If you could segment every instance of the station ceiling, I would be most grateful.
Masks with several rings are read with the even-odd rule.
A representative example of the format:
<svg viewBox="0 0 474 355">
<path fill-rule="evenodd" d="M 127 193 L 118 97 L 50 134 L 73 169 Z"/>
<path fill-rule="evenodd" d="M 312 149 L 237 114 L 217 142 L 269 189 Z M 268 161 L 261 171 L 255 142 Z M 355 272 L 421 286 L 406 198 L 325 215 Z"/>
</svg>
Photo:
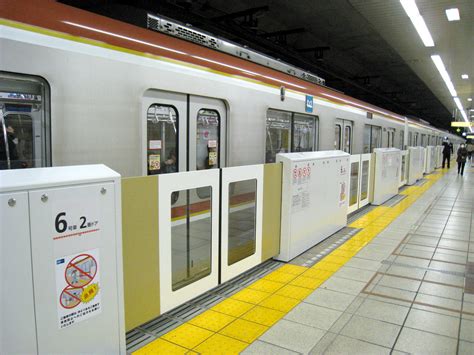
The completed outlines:
<svg viewBox="0 0 474 355">
<path fill-rule="evenodd" d="M 159 14 L 209 32 L 222 38 L 236 42 L 314 73 L 326 80 L 326 85 L 357 98 L 412 118 L 422 119 L 438 127 L 448 129 L 456 108 L 453 98 L 430 57 L 435 54 L 440 54 L 463 106 L 467 110 L 473 108 L 472 101 L 466 100 L 474 97 L 474 0 L 416 0 L 419 11 L 423 17 L 435 43 L 435 47 L 425 47 L 399 0 L 300 0 L 296 1 L 278 0 L 165 0 L 161 1 L 143 0 L 64 0 L 60 2 L 141 26 L 146 26 L 146 13 Z M 460 11 L 460 21 L 449 22 L 444 10 L 455 7 Z M 462 79 L 461 74 L 468 74 L 469 79 Z M 469 117 L 474 111 L 467 111 Z"/>
</svg>

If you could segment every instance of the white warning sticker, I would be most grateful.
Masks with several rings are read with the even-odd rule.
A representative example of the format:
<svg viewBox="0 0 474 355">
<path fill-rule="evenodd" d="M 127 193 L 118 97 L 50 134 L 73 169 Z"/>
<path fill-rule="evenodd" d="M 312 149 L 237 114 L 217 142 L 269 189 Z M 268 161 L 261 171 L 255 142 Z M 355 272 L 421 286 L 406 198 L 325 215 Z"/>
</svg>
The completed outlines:
<svg viewBox="0 0 474 355">
<path fill-rule="evenodd" d="M 96 249 L 55 259 L 56 275 L 57 303 L 58 315 L 58 325 L 60 329 L 68 327 L 74 324 L 91 317 L 97 315 L 101 312 L 101 300 L 99 256 L 99 249 Z"/>
</svg>

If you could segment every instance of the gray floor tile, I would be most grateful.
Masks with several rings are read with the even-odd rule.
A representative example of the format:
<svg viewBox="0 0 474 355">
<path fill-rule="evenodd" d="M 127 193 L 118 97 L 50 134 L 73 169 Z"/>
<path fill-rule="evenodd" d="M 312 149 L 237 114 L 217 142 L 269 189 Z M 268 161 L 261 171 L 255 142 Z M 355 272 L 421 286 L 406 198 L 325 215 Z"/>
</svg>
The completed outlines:
<svg viewBox="0 0 474 355">
<path fill-rule="evenodd" d="M 351 267 L 347 266 L 343 266 L 342 268 L 337 271 L 333 276 L 349 279 L 358 281 L 367 282 L 374 276 L 375 272 L 376 271 L 365 270 Z"/>
<path fill-rule="evenodd" d="M 343 311 L 352 303 L 356 296 L 334 291 L 321 288 L 318 288 L 304 300 L 304 302 L 341 311 Z"/>
<path fill-rule="evenodd" d="M 278 346 L 261 341 L 257 340 L 244 350 L 241 354 L 252 355 L 260 355 L 258 354 L 267 355 L 273 355 L 277 354 L 290 355 L 301 354 Z"/>
<path fill-rule="evenodd" d="M 389 274 L 408 277 L 419 279 L 422 279 L 425 273 L 425 271 L 420 269 L 408 267 L 398 266 L 391 266 L 385 271 L 388 275 Z"/>
<path fill-rule="evenodd" d="M 354 315 L 342 330 L 341 334 L 357 339 L 390 348 L 393 346 L 400 329 L 400 326 L 376 320 Z"/>
<path fill-rule="evenodd" d="M 413 354 L 456 354 L 457 340 L 455 339 L 426 332 L 414 329 L 404 327 L 401 332 L 394 348 L 397 350 Z"/>
<path fill-rule="evenodd" d="M 474 342 L 474 321 L 469 320 L 465 319 L 461 319 L 460 339 L 465 340 L 470 342 Z"/>
<path fill-rule="evenodd" d="M 406 307 L 385 302 L 382 302 L 371 299 L 366 299 L 356 312 L 356 314 L 361 316 L 391 323 L 399 325 L 402 325 L 407 315 L 409 310 L 408 303 Z"/>
<path fill-rule="evenodd" d="M 344 265 L 356 268 L 364 269 L 368 270 L 377 271 L 381 264 L 379 261 L 374 261 L 365 259 L 357 258 L 359 257 L 354 257 Z"/>
<path fill-rule="evenodd" d="M 356 295 L 358 295 L 362 290 L 365 286 L 367 284 L 363 282 L 339 278 L 333 276 L 323 283 L 320 287 L 326 289 Z"/>
<path fill-rule="evenodd" d="M 326 308 L 303 302 L 290 311 L 284 318 L 284 319 L 306 325 L 311 326 L 325 330 L 329 330 L 334 323 L 340 316 L 342 312 L 327 308 Z"/>
<path fill-rule="evenodd" d="M 327 349 L 324 354 L 330 354 L 341 355 L 345 354 L 352 355 L 375 355 L 390 354 L 390 349 L 379 346 L 355 339 L 350 338 L 345 336 L 339 335 Z"/>
<path fill-rule="evenodd" d="M 470 355 L 474 354 L 474 343 L 464 341 L 460 341 L 459 344 L 458 355 Z"/>
<path fill-rule="evenodd" d="M 288 321 L 283 319 L 278 322 L 259 338 L 261 340 L 294 351 L 304 353 L 308 353 L 319 341 L 325 333 L 323 330 L 308 326 Z"/>
<path fill-rule="evenodd" d="M 380 281 L 379 281 L 378 285 L 383 286 L 402 289 L 405 290 L 416 292 L 418 289 L 421 283 L 421 281 L 411 280 L 413 279 L 408 279 L 403 277 L 399 277 L 384 275 Z"/>
<path fill-rule="evenodd" d="M 335 333 L 339 334 L 346 325 L 350 320 L 353 316 L 353 314 L 352 313 L 344 312 L 337 320 L 329 330 L 329 332 Z"/>
<path fill-rule="evenodd" d="M 416 303 L 413 304 L 413 308 L 420 309 L 432 312 L 437 313 L 458 317 L 461 311 L 462 302 L 457 300 L 445 298 L 429 295 L 422 294 L 418 294 L 415 299 Z"/>
<path fill-rule="evenodd" d="M 400 301 L 405 302 L 411 302 L 415 299 L 416 293 L 410 291 L 377 285 L 369 290 L 371 295 L 376 295 L 382 297 L 386 297 L 387 302 L 394 303 L 398 304 Z"/>
<path fill-rule="evenodd" d="M 456 338 L 458 337 L 459 321 L 459 315 L 457 318 L 423 310 L 411 309 L 409 313 L 406 321 L 404 326 L 433 333 L 451 337 Z"/>
<path fill-rule="evenodd" d="M 419 293 L 452 299 L 461 300 L 463 292 L 461 288 L 454 287 L 436 284 L 428 282 L 422 282 L 421 287 L 420 285 Z"/>
<path fill-rule="evenodd" d="M 312 355 L 320 355 L 324 354 L 325 350 L 328 348 L 337 336 L 339 334 L 328 332 L 320 339 L 320 340 L 310 352 L 309 354 Z"/>
</svg>

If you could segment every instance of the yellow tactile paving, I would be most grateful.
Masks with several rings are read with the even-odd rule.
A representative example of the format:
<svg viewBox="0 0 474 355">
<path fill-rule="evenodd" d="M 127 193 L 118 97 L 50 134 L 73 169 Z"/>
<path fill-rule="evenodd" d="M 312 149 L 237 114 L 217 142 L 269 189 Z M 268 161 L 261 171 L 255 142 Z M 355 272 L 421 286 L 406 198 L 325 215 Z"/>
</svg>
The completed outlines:
<svg viewBox="0 0 474 355">
<path fill-rule="evenodd" d="M 255 305 L 229 298 L 221 302 L 212 308 L 212 310 L 219 312 L 236 317 L 239 317 L 253 307 Z"/>
<path fill-rule="evenodd" d="M 206 329 L 217 332 L 223 328 L 236 319 L 235 317 L 220 312 L 212 311 L 214 310 L 209 310 L 197 316 L 190 320 L 189 323 L 200 327 Z"/>
<path fill-rule="evenodd" d="M 258 304 L 266 298 L 272 294 L 270 293 L 264 292 L 248 288 L 245 289 L 241 291 L 240 291 L 232 296 L 231 295 L 231 299 L 235 299 L 241 301 L 254 304 Z"/>
<path fill-rule="evenodd" d="M 379 206 L 348 226 L 363 229 L 311 268 L 287 264 L 267 275 L 231 297 L 223 301 L 207 311 L 168 333 L 132 354 L 238 354 L 293 308 L 331 276 L 409 207 L 443 175 L 428 176 L 429 181 L 422 186 L 410 186 L 401 193 L 408 196 L 395 207 Z"/>
<path fill-rule="evenodd" d="M 282 272 L 294 275 L 299 275 L 306 271 L 307 269 L 307 267 L 289 264 L 286 264 L 278 269 L 278 272 Z"/>
<path fill-rule="evenodd" d="M 177 328 L 163 335 L 162 338 L 163 339 L 186 348 L 191 349 L 193 348 L 214 334 L 214 333 L 210 331 L 193 325 L 188 323 L 185 323 Z"/>
<path fill-rule="evenodd" d="M 287 283 L 296 278 L 296 275 L 285 273 L 284 273 L 277 271 L 273 271 L 273 272 L 265 276 L 263 279 L 271 281 L 283 283 Z"/>
<path fill-rule="evenodd" d="M 249 288 L 265 292 L 272 293 L 276 291 L 285 285 L 284 283 L 276 282 L 263 279 L 257 281 L 250 285 L 249 284 Z"/>
<path fill-rule="evenodd" d="M 263 301 L 260 305 L 268 308 L 273 309 L 284 312 L 288 312 L 298 304 L 301 302 L 297 300 L 292 298 L 285 297 L 278 295 L 274 294 Z"/>
<path fill-rule="evenodd" d="M 314 278 L 322 280 L 325 280 L 334 274 L 334 273 L 335 272 L 318 269 L 311 267 L 300 276 L 301 277 L 305 277 Z M 299 277 L 295 279 L 296 281 Z"/>
<path fill-rule="evenodd" d="M 305 299 L 307 296 L 313 292 L 313 289 L 306 288 L 293 285 L 290 284 L 285 286 L 276 292 L 275 294 L 282 296 L 283 296 L 296 299 L 301 300 Z"/>
<path fill-rule="evenodd" d="M 324 279 L 313 278 L 311 277 L 300 276 L 290 282 L 290 285 L 308 288 L 313 290 L 319 287 L 328 277 Z"/>
<path fill-rule="evenodd" d="M 180 346 L 171 343 L 165 340 L 157 339 L 138 350 L 132 353 L 135 355 L 144 355 L 167 354 L 171 354 L 173 355 L 178 354 L 186 354 L 189 350 Z"/>
<path fill-rule="evenodd" d="M 215 334 L 209 338 L 194 349 L 199 353 L 202 354 L 230 354 L 228 355 L 238 354 L 244 350 L 249 344 L 220 334 Z"/>
<path fill-rule="evenodd" d="M 252 322 L 242 319 L 238 319 L 230 324 L 219 332 L 219 333 L 248 343 L 252 342 L 265 332 L 269 328 L 263 325 Z"/>
<path fill-rule="evenodd" d="M 279 311 L 259 306 L 256 306 L 242 316 L 241 318 L 247 320 L 267 326 L 271 326 L 284 316 L 286 313 Z"/>
</svg>

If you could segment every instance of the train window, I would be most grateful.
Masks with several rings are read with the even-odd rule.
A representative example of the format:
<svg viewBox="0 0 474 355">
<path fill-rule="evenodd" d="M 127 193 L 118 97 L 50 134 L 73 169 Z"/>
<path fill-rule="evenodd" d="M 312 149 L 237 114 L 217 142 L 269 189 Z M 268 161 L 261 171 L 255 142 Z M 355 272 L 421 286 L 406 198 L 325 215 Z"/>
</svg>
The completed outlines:
<svg viewBox="0 0 474 355">
<path fill-rule="evenodd" d="M 421 146 L 425 147 L 426 145 L 426 136 L 425 134 L 421 134 Z"/>
<path fill-rule="evenodd" d="M 382 128 L 377 126 L 372 126 L 371 143 L 371 152 L 376 148 L 380 148 L 382 145 L 381 139 L 382 137 Z"/>
<path fill-rule="evenodd" d="M 418 133 L 415 133 L 414 136 L 414 146 L 418 146 Z"/>
<path fill-rule="evenodd" d="M 289 112 L 285 112 L 274 110 L 268 110 L 267 114 L 266 131 L 266 150 L 265 159 L 266 163 L 271 163 L 276 161 L 276 155 L 279 153 L 285 153 L 290 152 L 291 144 L 290 140 L 291 122 L 291 118 L 292 114 Z"/>
<path fill-rule="evenodd" d="M 352 127 L 348 125 L 345 125 L 344 130 L 344 152 L 351 154 L 352 138 Z"/>
<path fill-rule="evenodd" d="M 292 146 L 292 152 L 303 152 L 314 151 L 315 139 L 315 124 L 316 124 L 314 116 L 299 114 L 295 113 L 293 116 L 293 123 Z"/>
<path fill-rule="evenodd" d="M 171 255 L 172 263 L 172 290 L 175 291 L 205 277 L 211 273 L 211 257 L 212 215 L 211 200 L 212 188 L 210 186 L 201 188 L 209 198 L 194 201 L 197 191 L 194 189 L 175 191 L 172 193 L 185 197 L 175 206 L 171 208 L 171 243 L 172 251 Z M 173 204 L 173 194 L 171 197 Z"/>
<path fill-rule="evenodd" d="M 400 142 L 399 147 L 402 151 L 404 148 L 404 130 L 401 130 L 400 133 Z"/>
<path fill-rule="evenodd" d="M 363 152 L 364 154 L 372 152 L 371 151 L 371 146 L 370 148 L 371 140 L 371 125 L 365 125 L 364 129 L 363 144 Z"/>
<path fill-rule="evenodd" d="M 257 182 L 256 178 L 249 180 L 234 182 L 229 184 L 228 229 L 229 227 L 228 240 L 228 265 L 231 265 L 254 254 L 256 250 L 256 204 Z"/>
<path fill-rule="evenodd" d="M 51 166 L 50 121 L 49 96 L 49 84 L 43 79 L 38 77 L 0 72 L 0 169 L 11 169 Z"/>
<path fill-rule="evenodd" d="M 177 172 L 178 162 L 178 154 L 177 150 L 178 144 L 178 116 L 176 108 L 168 105 L 154 104 L 147 109 L 147 163 L 148 175 L 153 175 L 167 173 Z"/>
<path fill-rule="evenodd" d="M 362 174 L 361 178 L 360 199 L 363 200 L 367 199 L 368 195 L 369 185 L 369 172 L 370 174 L 369 168 L 369 164 L 370 164 L 368 160 L 366 160 L 362 162 Z"/>
<path fill-rule="evenodd" d="M 391 129 L 387 129 L 387 148 L 395 147 L 394 146 L 394 142 L 395 130 L 390 128 Z"/>
<path fill-rule="evenodd" d="M 341 125 L 337 124 L 335 126 L 334 146 L 335 151 L 336 150 L 340 150 L 341 148 L 341 142 L 342 130 Z"/>
<path fill-rule="evenodd" d="M 413 146 L 413 136 L 412 132 L 409 132 L 408 135 L 408 144 L 409 146 Z"/>
<path fill-rule="evenodd" d="M 197 116 L 196 139 L 196 169 L 199 170 L 217 168 L 219 167 L 218 150 L 219 152 L 219 142 L 220 120 L 219 114 L 216 110 L 200 109 Z"/>
</svg>

